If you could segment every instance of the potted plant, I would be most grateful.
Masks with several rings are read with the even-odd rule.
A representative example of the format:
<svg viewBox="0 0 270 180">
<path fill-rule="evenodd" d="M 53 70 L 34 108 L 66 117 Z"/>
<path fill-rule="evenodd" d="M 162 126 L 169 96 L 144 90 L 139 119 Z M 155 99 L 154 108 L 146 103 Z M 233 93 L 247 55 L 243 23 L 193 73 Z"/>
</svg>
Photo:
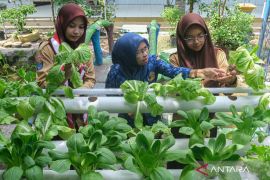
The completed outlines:
<svg viewBox="0 0 270 180">
<path fill-rule="evenodd" d="M 32 31 L 28 29 L 25 29 L 26 21 L 26 16 L 35 12 L 36 12 L 36 7 L 35 9 L 34 5 L 20 5 L 22 6 L 7 9 L 3 10 L 0 14 L 2 21 L 3 22 L 8 22 L 13 25 L 15 26 L 16 30 L 17 37 L 20 41 L 24 43 L 25 42 L 35 41 L 39 39 L 40 38 L 39 33 L 37 30 Z M 26 33 L 28 35 L 22 35 Z"/>
<path fill-rule="evenodd" d="M 209 5 L 203 4 L 200 6 L 200 10 L 207 13 L 209 29 L 214 43 L 223 49 L 228 50 L 234 50 L 240 46 L 247 43 L 251 40 L 252 36 L 252 25 L 254 18 L 252 15 L 240 11 L 239 7 L 236 3 L 231 9 L 226 6 L 226 1 L 222 2 L 215 0 Z"/>
</svg>

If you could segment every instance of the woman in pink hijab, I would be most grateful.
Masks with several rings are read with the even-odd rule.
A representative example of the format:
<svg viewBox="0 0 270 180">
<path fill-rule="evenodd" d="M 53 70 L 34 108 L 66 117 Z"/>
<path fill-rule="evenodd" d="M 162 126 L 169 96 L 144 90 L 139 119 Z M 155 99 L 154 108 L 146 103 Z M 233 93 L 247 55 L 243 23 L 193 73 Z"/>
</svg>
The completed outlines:
<svg viewBox="0 0 270 180">
<path fill-rule="evenodd" d="M 237 82 L 236 71 L 229 71 L 228 67 L 229 67 L 226 57 L 226 55 L 222 49 L 218 48 L 213 45 L 209 31 L 207 26 L 205 22 L 201 16 L 195 13 L 187 13 L 178 23 L 176 32 L 177 42 L 177 53 L 172 54 L 170 57 L 170 63 L 177 67 L 185 67 L 193 69 L 213 68 L 217 68 L 222 69 L 227 72 L 227 76 L 220 78 L 216 80 L 204 80 L 203 82 L 206 87 L 232 86 L 235 86 Z"/>
<path fill-rule="evenodd" d="M 37 81 L 39 85 L 44 88 L 47 86 L 46 81 L 46 76 L 48 75 L 48 71 L 53 67 L 54 63 L 54 57 L 58 52 L 59 47 L 62 42 L 68 43 L 72 49 L 76 49 L 81 43 L 84 43 L 86 32 L 88 22 L 83 10 L 76 4 L 72 3 L 68 3 L 63 6 L 60 10 L 57 17 L 55 27 L 56 31 L 53 36 L 53 37 L 48 40 L 41 43 L 35 57 L 37 64 Z M 93 62 L 90 58 L 88 63 L 79 65 L 79 72 L 83 81 L 83 88 L 92 88 L 95 84 L 95 74 Z M 86 123 L 86 116 L 70 114 L 67 114 L 68 122 L 70 127 L 74 128 L 78 128 L 81 124 Z M 65 72 L 65 76 L 66 78 L 62 85 L 71 86 L 72 88 L 72 83 L 69 81 L 70 75 L 71 66 L 65 65 L 63 68 Z"/>
</svg>

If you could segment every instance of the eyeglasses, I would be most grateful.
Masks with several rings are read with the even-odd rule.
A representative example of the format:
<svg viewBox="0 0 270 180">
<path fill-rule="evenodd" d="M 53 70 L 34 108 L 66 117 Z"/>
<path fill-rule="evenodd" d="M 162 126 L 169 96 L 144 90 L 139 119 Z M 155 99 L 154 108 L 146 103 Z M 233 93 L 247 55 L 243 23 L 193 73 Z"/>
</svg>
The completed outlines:
<svg viewBox="0 0 270 180">
<path fill-rule="evenodd" d="M 203 42 L 204 41 L 206 36 L 208 35 L 206 34 L 201 34 L 195 37 L 186 38 L 183 40 L 185 40 L 187 44 L 191 44 L 195 42 L 196 38 L 199 42 Z"/>
<path fill-rule="evenodd" d="M 145 47 L 145 48 L 138 50 L 137 49 L 136 55 L 140 55 L 145 53 L 146 52 L 147 54 L 149 49 L 147 48 L 149 47 Z"/>
</svg>

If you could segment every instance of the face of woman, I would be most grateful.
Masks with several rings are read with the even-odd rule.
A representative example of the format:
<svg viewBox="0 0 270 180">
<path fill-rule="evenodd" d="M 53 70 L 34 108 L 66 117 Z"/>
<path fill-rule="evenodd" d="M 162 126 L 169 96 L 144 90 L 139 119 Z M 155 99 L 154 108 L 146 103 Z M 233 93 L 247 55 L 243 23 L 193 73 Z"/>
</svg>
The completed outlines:
<svg viewBox="0 0 270 180">
<path fill-rule="evenodd" d="M 74 42 L 78 41 L 80 38 L 84 33 L 85 23 L 82 17 L 78 17 L 76 18 L 72 21 L 71 21 L 67 27 L 65 34 L 65 36 L 69 41 Z"/>
<path fill-rule="evenodd" d="M 140 65 L 144 65 L 148 63 L 148 47 L 146 43 L 145 42 L 141 42 L 137 50 L 136 55 L 137 64 Z"/>
<path fill-rule="evenodd" d="M 204 45 L 207 34 L 205 32 L 203 28 L 197 25 L 192 25 L 194 26 L 189 27 L 185 35 L 184 40 L 186 41 L 187 45 L 191 50 L 196 51 L 196 52 L 201 50 Z"/>
</svg>

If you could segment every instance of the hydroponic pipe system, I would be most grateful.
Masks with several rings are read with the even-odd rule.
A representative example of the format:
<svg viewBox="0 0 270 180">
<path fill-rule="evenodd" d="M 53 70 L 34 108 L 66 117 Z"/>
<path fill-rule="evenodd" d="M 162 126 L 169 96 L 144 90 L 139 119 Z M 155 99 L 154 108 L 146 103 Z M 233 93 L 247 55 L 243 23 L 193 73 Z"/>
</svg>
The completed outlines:
<svg viewBox="0 0 270 180">
<path fill-rule="evenodd" d="M 120 89 L 90 89 L 84 88 L 86 89 L 73 89 L 73 93 L 74 95 L 87 96 L 98 96 L 115 95 L 119 95 L 123 94 L 122 90 Z M 246 93 L 250 94 L 257 93 L 270 93 L 270 89 L 266 89 L 255 92 L 250 88 L 240 87 L 237 87 L 233 88 L 208 88 L 209 91 L 214 94 L 219 93 Z M 57 95 L 64 95 L 64 90 L 59 90 L 61 89 L 57 90 L 52 94 Z M 153 89 L 149 89 L 148 92 L 153 92 Z"/>
<path fill-rule="evenodd" d="M 210 112 L 229 112 L 230 105 L 235 105 L 237 110 L 239 110 L 245 105 L 250 105 L 256 107 L 258 104 L 260 96 L 239 96 L 236 100 L 232 100 L 225 96 L 217 96 L 214 104 L 210 105 L 205 105 L 202 98 L 197 98 L 196 100 L 188 101 L 182 100 L 179 98 L 166 97 L 166 98 L 161 97 L 157 97 L 157 102 L 164 107 L 164 113 L 173 113 L 179 110 L 201 109 L 206 106 Z M 65 98 L 61 98 L 64 104 L 66 111 L 72 113 L 82 113 L 87 112 L 89 106 L 91 105 L 96 107 L 98 111 L 107 111 L 111 113 L 120 113 L 135 112 L 136 108 L 136 105 L 127 103 L 124 98 L 119 96 L 117 97 L 99 97 L 91 96 L 89 97 L 76 97 L 73 99 Z M 146 104 L 143 101 L 140 105 L 140 112 L 149 112 Z"/>
</svg>

